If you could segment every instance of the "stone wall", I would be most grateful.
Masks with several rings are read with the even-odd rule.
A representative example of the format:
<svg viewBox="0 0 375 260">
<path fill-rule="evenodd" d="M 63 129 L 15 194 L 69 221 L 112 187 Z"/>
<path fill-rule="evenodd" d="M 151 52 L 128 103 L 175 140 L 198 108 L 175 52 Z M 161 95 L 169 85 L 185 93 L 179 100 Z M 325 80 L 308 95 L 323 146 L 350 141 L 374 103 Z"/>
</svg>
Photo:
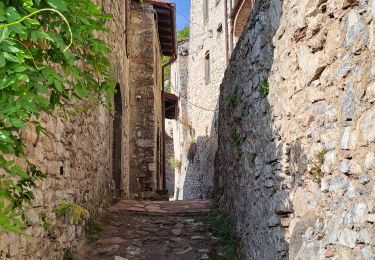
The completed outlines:
<svg viewBox="0 0 375 260">
<path fill-rule="evenodd" d="M 208 19 L 204 22 L 203 11 L 203 1 L 191 1 L 191 20 L 195 22 L 190 24 L 190 33 L 188 63 L 188 71 L 189 75 L 186 90 L 186 94 L 182 96 L 186 102 L 186 107 L 182 109 L 186 117 L 182 118 L 186 133 L 183 141 L 184 151 L 180 180 L 177 184 L 176 189 L 179 189 L 179 198 L 188 199 L 212 197 L 212 192 L 214 165 L 214 161 L 217 144 L 217 131 L 216 126 L 217 104 L 219 93 L 219 86 L 222 80 L 226 65 L 225 34 L 223 28 L 225 23 L 224 8 L 224 1 L 209 1 L 209 14 Z M 206 85 L 205 74 L 205 55 L 209 51 L 211 72 L 210 73 L 210 81 Z M 194 157 L 189 160 L 187 158 L 188 151 L 192 145 L 195 152 Z"/>
<path fill-rule="evenodd" d="M 166 148 L 165 153 L 166 151 L 166 190 L 167 188 L 169 199 L 174 198 L 175 178 L 175 170 L 169 162 L 170 158 L 174 158 L 174 142 L 172 134 L 167 130 L 171 128 L 167 122 L 166 127 L 165 142 Z"/>
<path fill-rule="evenodd" d="M 61 115 L 57 110 L 53 116 L 44 116 L 42 120 L 43 124 L 50 133 L 47 137 L 42 135 L 38 138 L 32 129 L 26 130 L 24 134 L 26 149 L 26 153 L 30 156 L 30 160 L 40 167 L 47 176 L 46 180 L 39 183 L 38 187 L 34 192 L 36 198 L 33 204 L 29 207 L 27 214 L 29 218 L 27 222 L 28 227 L 24 232 L 30 236 L 18 236 L 12 233 L 0 235 L 0 258 L 9 259 L 62 259 L 65 251 L 76 246 L 83 229 L 81 225 L 63 223 L 61 219 L 57 219 L 53 210 L 63 203 L 70 202 L 75 203 L 89 210 L 91 217 L 95 216 L 111 203 L 113 197 L 112 154 L 112 118 L 109 111 L 90 100 L 87 100 L 74 105 L 77 111 L 82 111 L 76 116 Z M 124 31 L 125 31 L 125 1 L 117 3 L 109 1 L 105 4 L 105 11 L 111 13 L 115 19 L 108 26 L 112 32 L 105 36 L 112 49 L 111 61 L 113 65 L 112 73 L 121 86 L 125 86 L 127 66 Z M 41 215 L 46 215 L 46 221 L 50 224 L 50 228 L 43 227 Z"/>
<path fill-rule="evenodd" d="M 167 131 L 172 133 L 174 148 L 174 153 L 169 159 L 173 158 L 181 163 L 181 169 L 174 169 L 174 200 L 180 200 L 184 199 L 184 187 L 187 170 L 187 166 L 188 162 L 187 155 L 191 139 L 192 139 L 189 128 L 187 110 L 188 103 L 187 102 L 187 87 L 188 79 L 189 41 L 185 40 L 177 43 L 178 50 L 177 53 L 178 54 L 177 59 L 171 66 L 171 92 L 179 97 L 179 114 L 177 120 L 167 120 Z M 172 163 L 166 162 L 170 165 Z"/>
<path fill-rule="evenodd" d="M 161 64 L 160 45 L 158 37 L 157 24 L 155 18 L 155 12 L 152 5 L 146 3 L 143 7 L 137 1 L 132 1 L 132 5 L 130 14 L 129 47 L 130 70 L 129 79 L 129 102 L 128 106 L 129 120 L 129 154 L 131 154 L 130 160 L 129 177 L 129 197 L 132 199 L 150 199 L 155 197 L 155 193 L 158 189 L 157 184 L 157 173 L 161 164 L 162 155 L 160 152 L 160 146 L 164 141 L 164 134 L 162 134 L 162 99 Z"/>
<path fill-rule="evenodd" d="M 307 0 L 263 0 L 256 4 L 232 57 L 221 86 L 219 124 L 219 146 L 216 159 L 215 176 L 215 192 L 222 209 L 234 217 L 237 233 L 244 243 L 240 253 L 247 259 L 374 259 L 375 239 L 374 230 L 375 214 L 374 199 L 375 155 L 375 113 L 374 102 L 375 98 L 374 29 L 375 1 L 358 1 L 336 0 L 329 1 Z M 266 97 L 268 84 L 270 93 Z"/>
</svg>

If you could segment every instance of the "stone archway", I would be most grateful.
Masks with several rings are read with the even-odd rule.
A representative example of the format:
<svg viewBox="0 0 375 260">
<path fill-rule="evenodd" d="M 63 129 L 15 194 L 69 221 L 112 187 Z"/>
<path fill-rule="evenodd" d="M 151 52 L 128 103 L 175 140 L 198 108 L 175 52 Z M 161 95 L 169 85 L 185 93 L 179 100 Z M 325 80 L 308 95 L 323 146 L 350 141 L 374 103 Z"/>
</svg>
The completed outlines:
<svg viewBox="0 0 375 260">
<path fill-rule="evenodd" d="M 112 160 L 112 167 L 114 183 L 115 184 L 114 189 L 114 197 L 120 197 L 122 188 L 121 181 L 121 173 L 122 151 L 121 147 L 122 141 L 122 98 L 121 94 L 120 85 L 116 83 L 116 92 L 114 96 L 114 108 L 113 131 L 113 137 Z"/>
</svg>

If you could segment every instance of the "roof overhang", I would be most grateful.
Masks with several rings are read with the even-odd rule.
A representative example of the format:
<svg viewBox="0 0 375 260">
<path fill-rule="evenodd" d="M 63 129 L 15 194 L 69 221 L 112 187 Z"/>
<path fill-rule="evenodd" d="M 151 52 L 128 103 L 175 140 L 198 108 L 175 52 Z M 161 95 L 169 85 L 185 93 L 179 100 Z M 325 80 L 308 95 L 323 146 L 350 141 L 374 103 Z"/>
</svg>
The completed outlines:
<svg viewBox="0 0 375 260">
<path fill-rule="evenodd" d="M 145 0 L 145 2 L 152 4 L 157 15 L 158 29 L 159 39 L 161 47 L 161 52 L 163 56 L 167 56 L 171 57 L 176 55 L 177 50 L 176 41 L 176 4 L 170 3 L 160 0 Z"/>
<path fill-rule="evenodd" d="M 170 93 L 164 92 L 165 111 L 165 118 L 169 119 L 173 119 L 177 120 L 178 116 L 178 102 L 179 98 L 175 95 Z"/>
</svg>

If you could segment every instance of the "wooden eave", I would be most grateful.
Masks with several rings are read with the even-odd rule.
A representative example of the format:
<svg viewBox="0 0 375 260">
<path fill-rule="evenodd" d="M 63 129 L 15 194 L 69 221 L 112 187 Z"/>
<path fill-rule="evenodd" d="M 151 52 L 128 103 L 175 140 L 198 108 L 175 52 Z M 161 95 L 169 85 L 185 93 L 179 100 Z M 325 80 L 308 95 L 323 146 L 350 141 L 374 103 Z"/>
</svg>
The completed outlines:
<svg viewBox="0 0 375 260">
<path fill-rule="evenodd" d="M 177 120 L 178 116 L 178 104 L 179 98 L 175 95 L 170 93 L 164 92 L 165 111 L 165 118 Z"/>
<path fill-rule="evenodd" d="M 177 52 L 176 37 L 176 5 L 172 3 L 165 2 L 160 0 L 145 0 L 146 3 L 152 4 L 157 15 L 158 28 L 158 32 L 161 50 L 162 55 L 170 57 L 175 56 Z"/>
</svg>

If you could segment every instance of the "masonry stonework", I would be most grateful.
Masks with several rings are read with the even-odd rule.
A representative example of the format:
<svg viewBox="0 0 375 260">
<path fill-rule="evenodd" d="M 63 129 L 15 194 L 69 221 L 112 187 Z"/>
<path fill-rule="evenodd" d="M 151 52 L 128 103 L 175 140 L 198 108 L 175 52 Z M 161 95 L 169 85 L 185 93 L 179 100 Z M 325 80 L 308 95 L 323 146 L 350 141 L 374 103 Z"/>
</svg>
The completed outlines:
<svg viewBox="0 0 375 260">
<path fill-rule="evenodd" d="M 109 59 L 111 63 L 111 73 L 117 84 L 119 105 L 113 111 L 109 111 L 90 99 L 76 103 L 73 107 L 78 111 L 78 115 L 64 115 L 55 110 L 54 116 L 44 116 L 42 121 L 48 132 L 48 136 L 37 136 L 32 129 L 27 129 L 24 134 L 28 158 L 45 172 L 47 177 L 34 192 L 36 198 L 33 204 L 28 207 L 26 237 L 12 234 L 0 234 L 0 258 L 9 259 L 49 259 L 62 259 L 65 252 L 77 247 L 78 240 L 83 234 L 83 223 L 67 223 L 55 215 L 54 209 L 64 203 L 75 203 L 87 209 L 91 217 L 95 217 L 112 203 L 113 198 L 138 199 L 153 198 L 155 193 L 164 183 L 157 183 L 157 168 L 162 164 L 160 148 L 164 137 L 161 132 L 163 119 L 162 106 L 161 63 L 160 45 L 157 27 L 157 18 L 152 4 L 146 3 L 142 6 L 137 0 L 124 1 L 100 1 L 104 12 L 111 14 L 114 19 L 108 23 L 109 33 L 97 35 L 107 42 L 111 50 Z M 41 215 L 50 227 L 48 228 L 42 220 Z M 121 127 L 114 131 L 114 126 Z M 114 135 L 121 134 L 119 139 Z M 119 157 L 113 158 L 119 152 Z"/>
<path fill-rule="evenodd" d="M 216 158 L 215 177 L 215 193 L 222 209 L 234 217 L 237 231 L 243 243 L 241 252 L 245 259 L 374 259 L 375 248 L 374 219 L 375 135 L 374 82 L 375 78 L 374 49 L 374 29 L 375 1 L 359 1 L 275 0 L 256 1 L 254 9 L 233 53 L 221 87 L 219 121 L 219 146 Z"/>
<path fill-rule="evenodd" d="M 203 1 L 191 1 L 191 16 L 190 33 L 187 70 L 189 74 L 187 78 L 185 93 L 176 93 L 180 96 L 181 102 L 185 102 L 181 108 L 180 129 L 185 128 L 185 134 L 182 147 L 183 151 L 181 173 L 175 178 L 181 180 L 176 183 L 178 191 L 178 199 L 189 199 L 206 198 L 212 196 L 214 161 L 217 144 L 217 131 L 216 127 L 217 109 L 217 104 L 219 93 L 219 86 L 222 80 L 226 65 L 225 34 L 223 28 L 225 23 L 224 14 L 224 1 L 209 1 L 208 18 L 205 20 L 202 12 L 203 8 Z M 210 68 L 209 76 L 210 80 L 206 80 L 205 69 L 205 59 L 209 55 L 209 64 Z M 187 159 L 187 153 L 193 149 L 194 151 L 194 158 Z M 172 82 L 174 76 L 172 68 Z"/>
<path fill-rule="evenodd" d="M 130 189 L 129 196 L 132 199 L 150 199 L 155 197 L 155 193 L 158 189 L 156 180 L 158 169 L 162 156 L 159 152 L 160 146 L 164 141 L 164 135 L 162 134 L 162 93 L 161 70 L 161 60 L 160 47 L 157 30 L 157 22 L 155 18 L 155 12 L 152 5 L 146 3 L 143 7 L 138 2 L 132 2 L 132 7 L 130 21 L 129 40 L 131 38 L 129 52 L 130 58 L 129 89 L 129 111 L 130 115 L 129 124 L 129 152 L 130 156 L 129 185 Z"/>
<path fill-rule="evenodd" d="M 35 200 L 28 210 L 28 227 L 24 232 L 30 236 L 19 236 L 11 233 L 0 235 L 0 250 L 4 259 L 62 259 L 64 252 L 77 245 L 77 241 L 83 231 L 82 225 L 64 222 L 57 218 L 53 210 L 63 203 L 71 202 L 79 205 L 87 209 L 91 216 L 96 216 L 106 207 L 110 205 L 114 191 L 111 161 L 112 149 L 111 131 L 112 119 L 110 112 L 103 107 L 97 106 L 93 100 L 78 102 L 75 108 L 79 112 L 77 116 L 65 116 L 56 111 L 53 116 L 44 116 L 42 120 L 49 134 L 37 136 L 32 128 L 24 132 L 26 151 L 31 161 L 35 163 L 48 177 L 34 190 Z M 112 62 L 115 58 L 113 69 L 115 77 L 122 86 L 126 85 L 124 72 L 127 66 L 125 49 L 121 47 L 124 43 L 122 35 L 125 30 L 124 16 L 125 4 L 112 4 L 106 5 L 106 11 L 112 13 L 117 18 L 108 25 L 112 33 L 107 35 L 107 41 L 113 49 Z M 46 221 L 50 224 L 50 229 L 44 228 L 41 219 L 41 215 L 46 215 Z"/>
</svg>

